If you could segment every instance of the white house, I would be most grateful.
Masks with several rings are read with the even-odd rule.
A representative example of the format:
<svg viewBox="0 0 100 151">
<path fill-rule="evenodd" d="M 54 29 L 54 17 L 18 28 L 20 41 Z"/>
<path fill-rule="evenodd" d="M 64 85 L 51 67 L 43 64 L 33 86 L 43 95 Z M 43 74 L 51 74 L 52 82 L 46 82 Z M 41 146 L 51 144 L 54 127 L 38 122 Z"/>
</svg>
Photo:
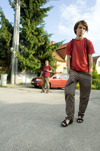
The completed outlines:
<svg viewBox="0 0 100 151">
<path fill-rule="evenodd" d="M 93 61 L 96 65 L 96 69 L 99 75 L 100 73 L 100 55 L 98 56 L 93 57 Z"/>
</svg>

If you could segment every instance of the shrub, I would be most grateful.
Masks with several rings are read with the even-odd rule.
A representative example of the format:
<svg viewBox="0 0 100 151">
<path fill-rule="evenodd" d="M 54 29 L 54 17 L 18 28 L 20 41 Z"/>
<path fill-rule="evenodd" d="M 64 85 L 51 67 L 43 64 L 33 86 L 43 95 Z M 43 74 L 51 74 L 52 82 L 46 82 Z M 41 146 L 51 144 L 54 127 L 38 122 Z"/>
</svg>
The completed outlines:
<svg viewBox="0 0 100 151">
<path fill-rule="evenodd" d="M 94 81 L 93 79 L 93 84 L 91 85 L 91 89 L 96 89 L 100 90 L 100 79 L 98 83 L 98 81 L 96 78 Z M 77 83 L 76 88 L 77 89 L 79 89 L 80 88 L 79 83 Z M 96 83 L 95 81 L 96 79 Z"/>
<path fill-rule="evenodd" d="M 97 72 L 95 63 L 94 62 L 93 67 L 92 78 L 94 79 L 98 79 L 99 77 Z"/>
<path fill-rule="evenodd" d="M 95 86 L 97 90 L 100 90 L 100 80 L 98 79 L 94 79 L 93 78 L 92 83 L 94 86 L 94 88 Z"/>
<path fill-rule="evenodd" d="M 91 89 L 96 89 L 96 86 L 92 84 Z"/>
<path fill-rule="evenodd" d="M 79 83 L 79 81 L 76 86 L 76 89 L 79 89 L 80 88 Z"/>
</svg>

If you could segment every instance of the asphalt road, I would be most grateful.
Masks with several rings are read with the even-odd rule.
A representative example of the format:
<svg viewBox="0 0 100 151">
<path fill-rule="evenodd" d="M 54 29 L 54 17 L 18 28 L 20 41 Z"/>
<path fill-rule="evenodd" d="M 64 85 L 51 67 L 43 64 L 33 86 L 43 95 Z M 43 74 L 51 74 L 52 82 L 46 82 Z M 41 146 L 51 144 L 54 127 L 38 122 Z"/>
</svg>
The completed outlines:
<svg viewBox="0 0 100 151">
<path fill-rule="evenodd" d="M 65 109 L 64 90 L 60 89 L 51 89 L 49 94 L 44 93 L 44 94 L 40 93 L 41 89 L 31 88 L 23 88 L 19 87 L 15 88 L 6 88 L 0 87 L 0 151 L 100 151 L 100 90 L 92 90 L 89 103 L 86 112 L 83 123 L 79 124 L 76 122 L 79 103 L 79 92 L 80 91 L 76 90 L 75 103 L 75 107 L 76 109 L 75 114 L 74 123 L 69 126 L 65 128 L 61 127 L 61 123 L 64 119 L 66 115 L 65 114 Z"/>
</svg>

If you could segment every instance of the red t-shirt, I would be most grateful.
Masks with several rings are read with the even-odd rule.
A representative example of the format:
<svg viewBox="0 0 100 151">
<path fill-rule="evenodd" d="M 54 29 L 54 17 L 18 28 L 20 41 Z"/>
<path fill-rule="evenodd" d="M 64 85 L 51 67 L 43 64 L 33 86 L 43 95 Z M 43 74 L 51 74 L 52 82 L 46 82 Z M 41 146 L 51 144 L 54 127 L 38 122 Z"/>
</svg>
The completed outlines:
<svg viewBox="0 0 100 151">
<path fill-rule="evenodd" d="M 71 70 L 72 69 L 73 69 L 77 71 L 80 71 L 89 72 L 89 70 L 87 58 L 86 42 L 86 39 L 84 38 L 81 40 L 74 39 L 73 41 L 72 52 Z M 92 54 L 95 53 L 93 45 L 91 41 L 87 39 L 88 50 L 88 54 Z M 71 57 L 71 40 L 67 45 L 66 51 L 66 55 L 70 55 Z"/>
<path fill-rule="evenodd" d="M 50 76 L 50 72 L 45 71 L 48 70 L 50 70 L 48 71 L 52 70 L 51 66 L 50 65 L 48 66 L 43 66 L 42 70 L 43 72 L 43 76 L 45 77 L 49 77 Z"/>
</svg>

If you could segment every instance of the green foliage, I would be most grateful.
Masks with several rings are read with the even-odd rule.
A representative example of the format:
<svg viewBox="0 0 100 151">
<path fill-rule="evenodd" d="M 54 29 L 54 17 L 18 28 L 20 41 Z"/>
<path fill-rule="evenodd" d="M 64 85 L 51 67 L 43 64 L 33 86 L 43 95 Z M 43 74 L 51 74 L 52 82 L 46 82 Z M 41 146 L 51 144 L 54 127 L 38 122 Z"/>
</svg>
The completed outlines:
<svg viewBox="0 0 100 151">
<path fill-rule="evenodd" d="M 44 22 L 43 18 L 47 16 L 47 12 L 51 10 L 52 7 L 49 7 L 45 8 L 44 5 L 49 1 L 47 0 L 21 0 L 21 5 L 20 22 L 21 26 L 20 31 L 20 41 L 19 52 L 20 53 L 16 52 L 17 59 L 18 57 L 18 62 L 19 70 L 22 71 L 23 69 L 29 71 L 29 70 L 34 72 L 36 73 L 40 73 L 41 71 L 42 66 L 43 66 L 46 59 L 48 59 L 51 66 L 52 66 L 53 72 L 55 72 L 56 66 L 56 59 L 52 56 L 53 52 L 57 49 L 59 45 L 57 44 L 53 44 L 52 46 L 49 37 L 50 39 L 51 34 L 47 34 L 44 30 Z M 11 71 L 11 53 L 10 48 L 12 47 L 12 43 L 13 27 L 5 17 L 1 9 L 0 10 L 0 66 L 2 66 L 2 71 L 6 72 L 6 70 Z M 13 2 L 12 4 L 12 0 L 9 0 L 10 3 L 13 9 L 15 10 L 16 0 L 13 0 Z"/>
<path fill-rule="evenodd" d="M 92 78 L 95 79 L 99 78 L 98 77 L 98 73 L 97 72 L 95 63 L 94 62 L 93 67 Z"/>
<path fill-rule="evenodd" d="M 80 88 L 79 81 L 76 86 L 76 89 L 79 89 Z"/>
<path fill-rule="evenodd" d="M 100 90 L 100 80 L 98 79 L 94 79 L 92 83 L 91 89 L 95 89 Z M 76 89 L 80 89 L 79 83 L 77 83 L 76 88 Z"/>
<path fill-rule="evenodd" d="M 96 86 L 92 84 L 91 89 L 96 89 Z"/>
<path fill-rule="evenodd" d="M 15 10 L 16 0 L 11 1 L 13 0 L 9 0 L 9 2 L 13 9 Z"/>
<path fill-rule="evenodd" d="M 95 89 L 100 90 L 100 76 L 97 72 L 95 62 L 93 65 L 92 79 L 92 89 Z"/>
<path fill-rule="evenodd" d="M 94 79 L 93 78 L 92 83 L 98 91 L 99 89 L 100 91 L 100 79 Z"/>
<path fill-rule="evenodd" d="M 1 8 L 0 9 L 0 66 L 2 67 L 2 71 L 1 72 L 5 71 L 3 72 L 5 72 L 9 70 L 11 65 L 11 52 L 9 51 L 11 46 L 12 41 L 11 40 L 12 38 L 13 28 L 11 24 L 5 17 Z"/>
<path fill-rule="evenodd" d="M 43 6 L 46 2 L 47 4 L 47 0 L 22 0 L 21 10 L 21 24 L 22 26 L 20 32 L 20 46 L 19 53 L 17 53 L 17 57 L 19 61 L 19 69 L 21 70 L 23 69 L 32 71 L 36 73 L 40 73 L 41 71 L 42 66 L 43 66 L 46 59 L 48 59 L 51 66 L 52 66 L 54 72 L 56 68 L 56 64 L 55 63 L 56 59 L 53 57 L 52 53 L 57 49 L 58 45 L 56 44 L 51 45 L 50 42 L 49 37 L 52 35 L 48 35 L 44 30 L 44 22 L 43 18 L 47 16 L 47 12 L 53 7 L 49 7 L 45 8 Z"/>
<path fill-rule="evenodd" d="M 91 88 L 94 89 L 100 90 L 100 74 L 97 73 L 96 66 L 94 62 L 93 66 L 92 79 L 92 84 Z M 79 89 L 80 88 L 79 83 L 78 84 L 77 82 L 76 89 Z"/>
</svg>

